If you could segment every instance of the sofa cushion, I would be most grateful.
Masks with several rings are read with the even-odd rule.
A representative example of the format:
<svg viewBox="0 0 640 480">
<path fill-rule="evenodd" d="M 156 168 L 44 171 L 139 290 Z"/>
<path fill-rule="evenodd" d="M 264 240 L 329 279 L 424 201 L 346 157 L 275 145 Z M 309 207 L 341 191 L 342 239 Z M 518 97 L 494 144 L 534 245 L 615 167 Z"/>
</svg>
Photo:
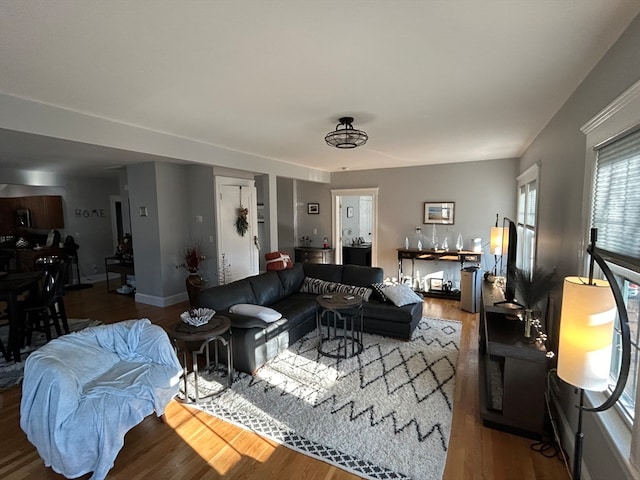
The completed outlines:
<svg viewBox="0 0 640 480">
<path fill-rule="evenodd" d="M 281 299 L 284 294 L 284 290 L 278 276 L 277 272 L 273 271 L 268 271 L 268 272 L 248 278 L 254 293 L 257 302 L 236 302 L 239 303 L 256 303 L 260 305 L 268 306 Z"/>
<path fill-rule="evenodd" d="M 344 284 L 348 285 L 363 286 L 367 287 L 374 283 L 379 283 L 383 281 L 383 269 L 378 267 L 370 267 L 354 265 L 344 265 L 342 273 L 342 277 L 339 281 Z"/>
<path fill-rule="evenodd" d="M 309 277 L 305 277 L 303 284 L 300 290 L 301 293 L 306 293 L 321 294 L 331 292 L 333 291 L 333 288 L 336 282 L 327 281 L 316 278 Z"/>
<path fill-rule="evenodd" d="M 243 279 L 228 284 L 210 287 L 202 290 L 199 295 L 196 306 L 211 308 L 219 312 L 227 311 L 230 306 L 239 303 L 250 303 L 254 304 L 258 303 L 251 285 L 248 279 Z"/>
<path fill-rule="evenodd" d="M 298 323 L 309 317 L 315 318 L 315 312 L 320 308 L 316 301 L 316 294 L 296 293 L 276 303 L 272 307 L 283 314 L 291 323 Z"/>
<path fill-rule="evenodd" d="M 283 287 L 283 298 L 299 292 L 302 286 L 305 276 L 302 263 L 294 263 L 291 269 L 282 270 L 277 272 L 278 276 Z"/>
<path fill-rule="evenodd" d="M 303 265 L 305 276 L 333 282 L 342 282 L 342 275 L 343 267 L 342 265 L 328 264 L 321 264 L 303 263 Z"/>
<path fill-rule="evenodd" d="M 236 314 L 253 317 L 257 317 L 267 323 L 271 323 L 278 320 L 282 317 L 282 314 L 275 310 L 261 305 L 247 304 L 237 304 L 229 307 L 229 312 Z"/>
<path fill-rule="evenodd" d="M 401 307 L 405 305 L 422 302 L 424 300 L 416 294 L 409 286 L 401 284 L 396 285 L 392 285 L 388 287 L 384 290 L 384 294 L 398 307 Z"/>
<path fill-rule="evenodd" d="M 374 319 L 391 323 L 412 323 L 416 318 L 418 319 L 422 317 L 423 303 L 417 303 L 409 304 L 402 307 L 397 307 L 391 303 L 385 303 L 372 299 L 364 305 L 365 331 L 368 331 L 367 326 L 367 318 Z"/>
</svg>

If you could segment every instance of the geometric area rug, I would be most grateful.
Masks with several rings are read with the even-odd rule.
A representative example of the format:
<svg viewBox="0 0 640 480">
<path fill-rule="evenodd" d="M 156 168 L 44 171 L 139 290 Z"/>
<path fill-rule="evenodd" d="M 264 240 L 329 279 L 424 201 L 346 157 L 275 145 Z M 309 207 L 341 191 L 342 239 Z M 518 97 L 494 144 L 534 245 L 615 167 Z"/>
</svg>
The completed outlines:
<svg viewBox="0 0 640 480">
<path fill-rule="evenodd" d="M 47 342 L 45 334 L 41 332 L 35 332 L 33 336 L 31 345 L 21 348 L 21 362 L 7 362 L 1 354 L 0 357 L 0 392 L 21 383 L 23 377 L 24 363 L 29 354 L 41 347 Z M 86 319 L 68 319 L 68 323 L 70 332 L 77 331 L 90 326 L 102 325 L 101 321 Z M 3 325 L 0 329 L 0 337 L 5 347 L 8 345 L 8 325 Z M 52 329 L 52 338 L 56 337 L 55 329 Z"/>
<path fill-rule="evenodd" d="M 195 407 L 244 428 L 248 429 L 304 454 L 315 457 L 366 478 L 377 479 L 437 479 L 443 476 L 451 425 L 456 370 L 462 324 L 456 321 L 422 318 L 410 341 L 405 341 L 364 333 L 363 352 L 349 359 L 338 360 L 319 355 L 317 349 L 318 333 L 315 329 L 258 370 L 254 376 L 237 372 L 232 388 L 222 391 L 217 374 L 201 371 L 199 382 L 201 396 L 212 395 L 211 399 Z M 191 378 L 189 390 L 194 391 Z"/>
</svg>

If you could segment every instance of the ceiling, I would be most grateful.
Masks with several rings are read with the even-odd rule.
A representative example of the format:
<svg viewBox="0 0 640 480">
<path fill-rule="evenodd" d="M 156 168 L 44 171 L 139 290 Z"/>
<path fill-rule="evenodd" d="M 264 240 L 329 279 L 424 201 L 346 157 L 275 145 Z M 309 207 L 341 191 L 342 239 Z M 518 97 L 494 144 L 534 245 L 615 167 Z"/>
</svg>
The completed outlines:
<svg viewBox="0 0 640 480">
<path fill-rule="evenodd" d="M 0 0 L 0 93 L 209 145 L 330 172 L 519 157 L 640 11 L 638 0 L 532 0 L 318 1 L 136 1 Z M 0 130 L 0 165 L 7 167 L 72 173 L 154 159 L 148 155 L 72 141 L 32 135 L 7 128 Z M 354 127 L 368 132 L 369 143 L 354 150 L 339 150 L 325 145 L 324 137 L 343 115 L 355 116 Z"/>
</svg>

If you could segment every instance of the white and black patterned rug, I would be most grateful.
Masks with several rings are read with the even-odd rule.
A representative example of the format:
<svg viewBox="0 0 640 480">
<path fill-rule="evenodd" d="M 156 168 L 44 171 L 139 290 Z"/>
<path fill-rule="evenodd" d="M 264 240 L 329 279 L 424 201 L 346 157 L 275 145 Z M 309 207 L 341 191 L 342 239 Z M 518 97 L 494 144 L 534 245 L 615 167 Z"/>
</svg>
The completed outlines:
<svg viewBox="0 0 640 480">
<path fill-rule="evenodd" d="M 360 476 L 375 479 L 441 479 L 445 464 L 451 423 L 456 368 L 462 323 L 423 317 L 410 342 L 364 334 L 364 352 L 355 357 L 341 361 L 317 355 L 317 330 L 310 333 L 260 369 L 255 376 L 240 373 L 231 390 L 225 391 L 199 406 L 204 411 L 273 439 L 298 451 L 337 465 Z M 213 376 L 201 372 L 200 391 L 204 396 L 220 389 Z"/>
<path fill-rule="evenodd" d="M 24 363 L 29 354 L 41 347 L 47 342 L 46 337 L 44 333 L 37 332 L 32 339 L 32 345 L 21 348 L 21 362 L 6 362 L 4 358 L 0 354 L 0 391 L 5 390 L 21 383 L 23 377 Z M 77 331 L 90 326 L 101 325 L 101 321 L 86 319 L 68 319 L 68 323 L 70 332 Z M 6 349 L 8 343 L 8 332 L 9 328 L 7 325 L 0 327 L 0 337 Z M 56 337 L 55 329 L 52 328 L 52 337 Z"/>
</svg>

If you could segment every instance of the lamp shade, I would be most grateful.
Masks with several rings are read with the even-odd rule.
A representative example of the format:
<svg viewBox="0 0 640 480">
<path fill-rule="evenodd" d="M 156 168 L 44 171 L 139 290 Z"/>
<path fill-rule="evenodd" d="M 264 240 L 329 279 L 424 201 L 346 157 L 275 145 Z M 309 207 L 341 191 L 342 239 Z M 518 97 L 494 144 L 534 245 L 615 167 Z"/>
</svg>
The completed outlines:
<svg viewBox="0 0 640 480">
<path fill-rule="evenodd" d="M 503 250 L 502 248 L 503 236 L 505 232 L 503 227 L 491 227 L 490 240 L 490 247 L 491 253 L 495 256 L 502 255 Z"/>
<path fill-rule="evenodd" d="M 593 284 L 589 284 L 589 279 L 578 277 L 566 277 L 564 281 L 558 353 L 557 375 L 571 385 L 588 390 L 603 391 L 607 389 L 609 381 L 614 324 L 616 317 L 616 304 L 608 281 L 594 279 Z"/>
</svg>

